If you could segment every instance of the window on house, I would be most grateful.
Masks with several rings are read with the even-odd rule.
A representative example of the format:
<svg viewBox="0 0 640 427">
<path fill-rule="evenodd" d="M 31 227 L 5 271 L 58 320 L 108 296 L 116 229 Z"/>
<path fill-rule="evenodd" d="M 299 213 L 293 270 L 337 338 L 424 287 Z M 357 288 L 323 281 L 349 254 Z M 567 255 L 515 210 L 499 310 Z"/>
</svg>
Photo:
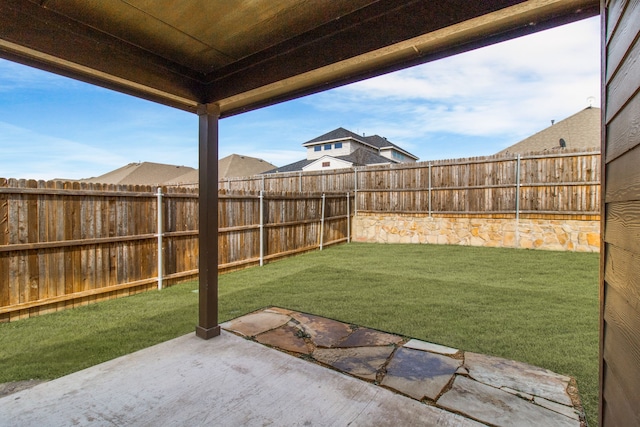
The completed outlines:
<svg viewBox="0 0 640 427">
<path fill-rule="evenodd" d="M 405 160 L 405 156 L 402 154 L 395 151 L 392 152 L 392 157 L 399 160 Z"/>
<path fill-rule="evenodd" d="M 334 147 L 335 149 L 339 149 L 342 148 L 342 144 L 341 142 L 339 143 L 335 143 Z"/>
<path fill-rule="evenodd" d="M 331 144 L 325 144 L 324 146 L 324 150 L 331 150 L 332 146 Z"/>
<path fill-rule="evenodd" d="M 319 146 L 315 146 L 314 149 L 314 151 L 321 151 L 321 148 L 323 147 Z"/>
<path fill-rule="evenodd" d="M 322 167 L 328 167 L 330 166 L 330 162 L 322 162 Z"/>
</svg>

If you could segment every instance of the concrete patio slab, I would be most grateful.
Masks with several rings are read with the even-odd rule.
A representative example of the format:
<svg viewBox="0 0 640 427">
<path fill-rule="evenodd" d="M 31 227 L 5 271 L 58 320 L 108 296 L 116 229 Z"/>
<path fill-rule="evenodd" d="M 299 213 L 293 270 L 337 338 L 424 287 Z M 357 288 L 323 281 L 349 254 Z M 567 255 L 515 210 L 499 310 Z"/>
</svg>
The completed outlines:
<svg viewBox="0 0 640 427">
<path fill-rule="evenodd" d="M 219 337 L 206 341 L 190 334 L 4 397 L 0 399 L 0 427 L 47 426 L 254 426 L 272 425 L 285 426 L 332 426 L 409 425 L 478 427 L 483 425 L 459 415 L 412 400 L 375 385 L 320 366 L 223 331 Z"/>
<path fill-rule="evenodd" d="M 585 427 L 584 418 L 574 380 L 531 365 L 458 350 L 441 355 L 442 347 L 419 344 L 420 349 L 403 347 L 406 337 L 276 307 L 269 307 L 224 323 L 221 336 L 205 341 L 189 335 L 0 398 L 0 426 L 85 425 L 253 426 L 274 425 L 290 426 L 303 425 L 377 425 L 476 426 L 489 425 L 496 426 Z"/>
<path fill-rule="evenodd" d="M 512 394 L 462 376 L 457 376 L 451 389 L 444 394 L 437 402 L 438 406 L 457 412 L 479 421 L 500 427 L 536 427 L 543 426 L 566 427 L 580 427 L 580 422 L 574 419 L 531 403 Z"/>
</svg>

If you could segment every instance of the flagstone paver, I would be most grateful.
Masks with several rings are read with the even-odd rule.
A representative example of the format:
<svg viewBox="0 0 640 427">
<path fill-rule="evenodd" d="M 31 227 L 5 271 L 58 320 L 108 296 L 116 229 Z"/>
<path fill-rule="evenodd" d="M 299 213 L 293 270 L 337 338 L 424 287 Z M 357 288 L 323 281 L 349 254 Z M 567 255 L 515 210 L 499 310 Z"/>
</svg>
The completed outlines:
<svg viewBox="0 0 640 427">
<path fill-rule="evenodd" d="M 222 328 L 236 332 L 246 336 L 254 336 L 267 331 L 281 326 L 289 322 L 292 319 L 287 315 L 273 312 L 261 311 L 242 316 L 220 325 Z"/>
<path fill-rule="evenodd" d="M 426 399 L 435 421 L 428 425 L 459 426 L 480 426 L 484 425 L 518 427 L 536 426 L 563 427 L 580 427 L 584 419 L 577 393 L 573 393 L 574 403 L 567 391 L 571 378 L 532 365 L 491 356 L 474 353 L 415 339 L 408 340 L 398 335 L 353 325 L 322 317 L 275 307 L 270 307 L 220 325 L 225 329 L 278 349 L 327 365 L 339 371 L 374 383 L 418 401 Z"/>
<path fill-rule="evenodd" d="M 335 348 L 319 348 L 314 351 L 313 357 L 318 361 L 350 374 L 356 376 L 370 380 L 376 380 L 377 373 L 383 366 L 394 349 L 393 347 L 385 346 L 377 346 L 375 347 Z"/>
<path fill-rule="evenodd" d="M 579 421 L 579 413 L 571 407 L 567 406 L 539 397 L 535 397 L 533 400 L 534 403 L 538 405 L 559 413 Z"/>
<path fill-rule="evenodd" d="M 437 402 L 437 406 L 466 415 L 476 420 L 500 427 L 538 427 L 542 426 L 565 427 L 580 427 L 580 422 L 564 415 L 546 409 L 506 392 L 462 376 L 457 376 L 451 389 L 444 394 Z"/>
<path fill-rule="evenodd" d="M 449 355 L 453 355 L 459 352 L 459 350 L 452 348 L 433 343 L 423 341 L 415 339 L 411 339 L 411 340 L 404 344 L 403 347 L 432 352 L 442 354 Z"/>
<path fill-rule="evenodd" d="M 311 351 L 305 340 L 301 329 L 290 323 L 273 330 L 268 331 L 256 336 L 256 341 L 274 347 L 287 351 L 305 354 L 309 354 Z"/>
<path fill-rule="evenodd" d="M 533 395 L 542 397 L 571 407 L 572 402 L 567 392 L 567 388 L 570 381 L 570 377 L 557 374 L 545 369 L 526 364 L 497 357 L 468 352 L 465 352 L 465 365 L 469 370 L 469 376 L 478 381 L 498 388 L 506 387 Z"/>
<path fill-rule="evenodd" d="M 462 362 L 452 358 L 419 350 L 399 348 L 395 353 L 387 368 L 387 372 L 381 384 L 394 389 L 421 401 L 424 396 L 434 401 L 451 379 Z"/>
<path fill-rule="evenodd" d="M 402 337 L 395 335 L 367 328 L 359 328 L 342 341 L 333 347 L 353 347 L 376 346 L 382 346 L 386 345 L 397 344 L 402 341 Z"/>
<path fill-rule="evenodd" d="M 351 334 L 352 330 L 347 324 L 318 316 L 301 313 L 292 313 L 292 317 L 303 325 L 305 332 L 309 334 L 311 339 L 316 346 L 325 347 L 331 347 L 337 344 Z"/>
</svg>

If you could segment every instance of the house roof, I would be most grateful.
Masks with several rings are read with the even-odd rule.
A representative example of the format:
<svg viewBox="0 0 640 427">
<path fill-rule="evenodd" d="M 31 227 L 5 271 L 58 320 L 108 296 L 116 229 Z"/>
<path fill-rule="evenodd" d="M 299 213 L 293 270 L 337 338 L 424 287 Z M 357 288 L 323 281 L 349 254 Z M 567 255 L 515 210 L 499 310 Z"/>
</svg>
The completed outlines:
<svg viewBox="0 0 640 427">
<path fill-rule="evenodd" d="M 306 166 L 314 162 L 317 159 L 309 160 L 305 159 L 299 161 L 270 170 L 264 172 L 265 174 L 276 173 L 280 173 L 300 171 Z"/>
<path fill-rule="evenodd" d="M 377 149 L 390 149 L 392 148 L 409 156 L 417 160 L 419 158 L 393 143 L 389 141 L 385 138 L 378 135 L 373 135 L 369 136 L 359 135 L 342 127 L 340 127 L 304 143 L 301 145 L 306 146 L 315 145 L 323 142 L 336 141 L 348 139 L 352 139 Z"/>
<path fill-rule="evenodd" d="M 180 166 L 148 162 L 131 163 L 115 170 L 99 176 L 80 180 L 82 182 L 125 185 L 161 185 L 166 182 L 189 172 L 197 171 L 193 168 L 185 166 Z"/>
<path fill-rule="evenodd" d="M 485 0 L 480 2 L 368 0 L 250 0 L 219 1 L 201 0 L 182 0 L 178 5 L 172 0 L 137 1 L 125 0 L 96 1 L 76 0 L 0 0 L 0 57 L 4 58 L 193 112 L 201 105 L 216 104 L 224 117 L 459 53 L 599 14 L 600 0 Z"/>
<path fill-rule="evenodd" d="M 379 164 L 397 163 L 396 162 L 388 158 L 379 155 L 365 148 L 359 148 L 348 155 L 334 156 L 325 155 L 324 157 L 338 159 L 352 163 L 353 166 L 361 166 Z M 305 159 L 277 168 L 265 172 L 266 174 L 275 173 L 294 172 L 303 170 L 303 168 L 319 160 L 319 159 L 306 160 Z"/>
<path fill-rule="evenodd" d="M 236 154 L 232 154 L 219 160 L 219 177 L 224 178 L 250 176 L 260 174 L 264 172 L 278 167 L 262 159 Z"/>
<path fill-rule="evenodd" d="M 193 170 L 186 173 L 175 178 L 169 180 L 162 183 L 162 185 L 173 186 L 197 186 L 199 183 L 199 170 Z"/>
<path fill-rule="evenodd" d="M 569 117 L 556 123 L 517 143 L 497 153 L 498 154 L 519 154 L 545 152 L 556 150 L 561 150 L 560 142 L 561 138 L 565 143 L 565 149 L 599 149 L 601 142 L 601 108 L 589 107 Z"/>
<path fill-rule="evenodd" d="M 140 163 L 132 163 L 97 177 L 79 180 L 83 182 L 129 185 L 176 185 L 199 184 L 199 170 L 190 167 L 148 162 Z M 224 178 L 256 175 L 277 167 L 259 158 L 233 154 L 219 160 L 219 177 Z"/>
<path fill-rule="evenodd" d="M 350 162 L 355 166 L 361 166 L 377 164 L 381 164 L 396 163 L 396 162 L 386 157 L 381 156 L 376 153 L 364 148 L 358 148 L 353 152 L 348 155 L 340 156 L 335 157 Z"/>
</svg>

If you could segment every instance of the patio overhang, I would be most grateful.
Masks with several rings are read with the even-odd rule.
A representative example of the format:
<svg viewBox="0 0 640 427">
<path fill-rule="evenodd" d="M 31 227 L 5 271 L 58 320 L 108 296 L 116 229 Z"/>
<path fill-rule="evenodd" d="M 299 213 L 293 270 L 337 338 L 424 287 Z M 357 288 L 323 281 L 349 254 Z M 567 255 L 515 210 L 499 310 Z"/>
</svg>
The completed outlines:
<svg viewBox="0 0 640 427">
<path fill-rule="evenodd" d="M 416 0 L 224 0 L 184 0 L 178 7 L 170 0 L 106 0 L 91 2 L 83 0 L 0 0 L 0 57 L 198 114 L 200 118 L 200 182 L 217 182 L 217 123 L 218 119 L 452 55 L 599 14 L 600 0 L 489 0 L 478 2 L 443 0 L 430 1 Z M 217 216 L 206 212 L 218 205 L 216 185 L 201 186 L 201 233 L 200 238 L 201 272 L 205 263 L 209 270 L 200 282 L 200 321 L 197 334 L 206 339 L 219 333 L 217 322 Z"/>
<path fill-rule="evenodd" d="M 331 88 L 599 14 L 599 2 L 592 0 L 490 0 L 479 2 L 458 1 L 336 0 L 329 1 L 317 0 L 301 2 L 297 0 L 218 1 L 196 0 L 181 2 L 179 7 L 169 0 L 113 0 L 94 2 L 79 0 L 1 0 L 0 5 L 0 56 L 15 61 L 195 113 L 199 104 L 217 103 L 223 117 Z"/>
</svg>

